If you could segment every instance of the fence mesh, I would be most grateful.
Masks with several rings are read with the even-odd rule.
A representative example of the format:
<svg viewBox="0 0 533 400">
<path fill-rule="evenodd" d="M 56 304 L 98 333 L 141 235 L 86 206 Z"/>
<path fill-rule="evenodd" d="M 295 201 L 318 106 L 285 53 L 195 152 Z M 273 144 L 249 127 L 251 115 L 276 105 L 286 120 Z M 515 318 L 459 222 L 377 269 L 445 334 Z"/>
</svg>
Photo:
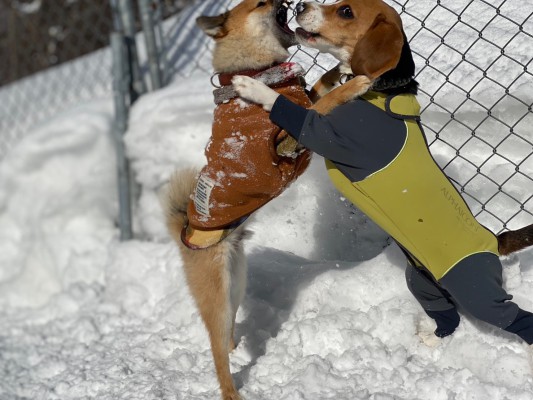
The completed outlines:
<svg viewBox="0 0 533 400">
<path fill-rule="evenodd" d="M 0 0 L 0 160 L 10 147 L 34 126 L 70 106 L 95 99 L 110 98 L 112 89 L 111 58 L 108 46 L 110 33 L 113 28 L 113 19 L 109 0 Z M 164 17 L 180 11 L 194 0 L 153 0 L 153 10 Z M 136 14 L 138 31 L 141 25 Z"/>
<path fill-rule="evenodd" d="M 532 109 L 533 65 L 533 5 L 510 0 L 487 2 L 483 0 L 456 1 L 451 4 L 447 2 L 426 2 L 423 7 L 415 1 L 393 1 L 402 15 L 418 67 L 417 78 L 421 84 L 420 100 L 423 104 L 423 120 L 432 151 L 443 168 L 464 194 L 478 219 L 495 230 L 520 226 L 514 219 L 521 213 L 521 219 L 531 222 L 533 206 L 533 119 Z"/>
<path fill-rule="evenodd" d="M 417 67 L 416 78 L 420 84 L 419 99 L 422 106 L 422 120 L 429 145 L 435 159 L 461 192 L 478 220 L 495 232 L 518 228 L 533 221 L 533 2 L 519 2 L 515 0 L 459 0 L 453 1 L 391 0 L 387 2 L 400 13 Z M 323 73 L 335 64 L 334 60 L 315 51 L 298 46 L 294 50 L 291 58 L 303 64 L 307 71 L 307 81 L 311 84 Z M 225 1 L 225 9 L 238 4 L 237 0 Z M 200 59 L 197 66 L 205 68 L 205 59 Z M 334 1 L 321 0 L 325 5 Z M 204 45 L 208 47 L 212 45 L 208 40 Z"/>
<path fill-rule="evenodd" d="M 108 45 L 112 22 L 108 0 L 1 0 L 0 6 L 0 95 L 0 159 L 8 151 L 9 147 L 35 124 L 53 115 L 70 104 L 74 104 L 109 94 L 111 89 L 111 68 L 108 50 L 100 50 L 88 63 L 79 57 L 93 52 Z"/>
</svg>

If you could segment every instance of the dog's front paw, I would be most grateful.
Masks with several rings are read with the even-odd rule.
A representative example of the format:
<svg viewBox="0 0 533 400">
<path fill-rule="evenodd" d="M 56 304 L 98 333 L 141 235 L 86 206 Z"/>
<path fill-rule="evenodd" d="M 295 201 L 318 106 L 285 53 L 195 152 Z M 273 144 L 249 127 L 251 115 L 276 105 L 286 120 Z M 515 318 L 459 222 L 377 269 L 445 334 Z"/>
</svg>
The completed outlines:
<svg viewBox="0 0 533 400">
<path fill-rule="evenodd" d="M 420 331 L 416 333 L 418 334 L 417 335 L 423 344 L 424 343 L 427 347 L 432 348 L 438 347 L 442 342 L 442 339 L 435 335 L 435 333 L 431 331 Z"/>
<path fill-rule="evenodd" d="M 233 77 L 232 81 L 233 87 L 240 97 L 244 98 L 248 100 L 254 101 L 254 86 L 260 83 L 252 78 L 245 76 L 238 75 Z"/>
<path fill-rule="evenodd" d="M 357 86 L 357 90 L 354 97 L 357 97 L 362 95 L 368 91 L 371 87 L 373 83 L 373 80 L 369 79 L 367 76 L 363 75 L 357 75 L 359 76 L 355 76 L 352 80 L 353 84 Z"/>
<path fill-rule="evenodd" d="M 422 343 L 423 343 L 430 348 L 434 348 L 438 347 L 441 343 L 442 339 L 435 335 L 435 330 L 436 326 L 433 320 L 427 318 L 423 318 L 417 322 L 417 329 L 416 333 Z"/>
<path fill-rule="evenodd" d="M 262 105 L 265 110 L 270 111 L 279 94 L 263 83 L 249 77 L 237 75 L 233 77 L 232 81 L 233 87 L 239 96 L 255 103 Z"/>
</svg>

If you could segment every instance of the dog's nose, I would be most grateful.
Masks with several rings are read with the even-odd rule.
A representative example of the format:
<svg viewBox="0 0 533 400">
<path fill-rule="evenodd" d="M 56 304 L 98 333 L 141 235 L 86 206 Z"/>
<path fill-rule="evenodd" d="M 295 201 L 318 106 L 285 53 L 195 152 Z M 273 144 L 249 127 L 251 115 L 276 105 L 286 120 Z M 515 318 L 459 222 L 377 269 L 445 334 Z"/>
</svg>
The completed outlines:
<svg viewBox="0 0 533 400">
<path fill-rule="evenodd" d="M 306 3 L 302 2 L 299 2 L 296 6 L 295 10 L 297 15 L 300 14 L 305 11 L 306 7 L 307 7 Z"/>
</svg>

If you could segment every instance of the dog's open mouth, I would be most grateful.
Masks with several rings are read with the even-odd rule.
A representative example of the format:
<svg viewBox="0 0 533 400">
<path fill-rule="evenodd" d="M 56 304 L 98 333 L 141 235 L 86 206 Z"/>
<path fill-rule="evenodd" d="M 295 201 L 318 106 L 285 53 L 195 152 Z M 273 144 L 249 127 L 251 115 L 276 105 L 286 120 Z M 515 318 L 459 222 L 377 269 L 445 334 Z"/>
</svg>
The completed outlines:
<svg viewBox="0 0 533 400">
<path fill-rule="evenodd" d="M 297 36 L 298 36 L 308 41 L 313 40 L 314 40 L 321 35 L 318 33 L 309 32 L 304 29 L 300 27 L 298 27 L 295 32 Z"/>
<path fill-rule="evenodd" d="M 290 35 L 294 35 L 294 31 L 289 27 L 288 22 L 288 11 L 292 3 L 292 0 L 284 0 L 281 1 L 277 10 L 276 11 L 276 16 L 275 18 L 278 25 L 282 31 Z"/>
</svg>

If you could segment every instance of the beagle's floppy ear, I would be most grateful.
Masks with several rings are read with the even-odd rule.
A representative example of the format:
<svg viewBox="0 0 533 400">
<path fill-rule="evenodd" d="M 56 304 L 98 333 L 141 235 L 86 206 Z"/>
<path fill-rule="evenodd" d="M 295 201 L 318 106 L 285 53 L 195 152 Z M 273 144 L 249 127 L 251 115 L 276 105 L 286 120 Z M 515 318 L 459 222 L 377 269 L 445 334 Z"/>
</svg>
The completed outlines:
<svg viewBox="0 0 533 400">
<path fill-rule="evenodd" d="M 196 23 L 199 28 L 206 34 L 211 37 L 216 39 L 222 37 L 226 35 L 225 23 L 228 17 L 229 13 L 225 13 L 217 16 L 201 16 L 196 19 Z"/>
<path fill-rule="evenodd" d="M 355 47 L 351 62 L 352 71 L 354 75 L 365 75 L 371 79 L 375 79 L 386 72 L 395 68 L 399 62 L 404 41 L 403 34 L 401 28 L 396 22 L 388 20 L 383 14 L 379 14 L 375 19 L 367 32 L 358 42 Z"/>
</svg>

